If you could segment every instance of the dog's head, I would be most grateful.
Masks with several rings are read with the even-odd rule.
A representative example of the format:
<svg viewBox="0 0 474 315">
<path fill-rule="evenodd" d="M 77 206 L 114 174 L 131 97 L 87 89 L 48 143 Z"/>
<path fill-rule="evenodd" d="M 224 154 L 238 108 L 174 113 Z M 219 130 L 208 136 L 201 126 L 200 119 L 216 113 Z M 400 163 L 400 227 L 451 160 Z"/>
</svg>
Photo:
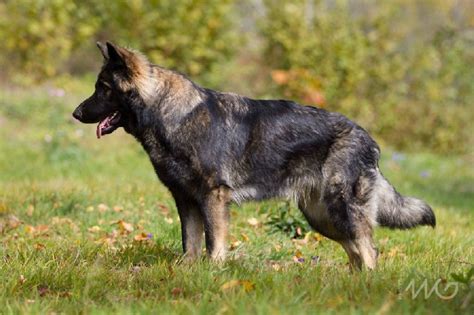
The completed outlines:
<svg viewBox="0 0 474 315">
<path fill-rule="evenodd" d="M 73 113 L 73 117 L 84 123 L 98 123 L 96 132 L 98 138 L 106 134 L 111 133 L 120 127 L 125 127 L 133 116 L 131 103 L 144 105 L 154 97 L 156 90 L 156 82 L 153 77 L 153 68 L 146 58 L 139 53 L 120 47 L 108 42 L 105 44 L 98 42 L 97 44 L 104 58 L 104 64 L 96 82 L 94 93 L 77 107 Z"/>
</svg>

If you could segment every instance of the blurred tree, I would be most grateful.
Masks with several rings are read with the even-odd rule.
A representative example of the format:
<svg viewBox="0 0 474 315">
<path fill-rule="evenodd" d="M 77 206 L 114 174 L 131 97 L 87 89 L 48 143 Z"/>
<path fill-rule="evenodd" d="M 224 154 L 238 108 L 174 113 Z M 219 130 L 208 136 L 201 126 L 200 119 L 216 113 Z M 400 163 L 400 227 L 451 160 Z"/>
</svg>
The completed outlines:
<svg viewBox="0 0 474 315">
<path fill-rule="evenodd" d="M 2 67 L 18 72 L 26 72 L 35 79 L 53 76 L 67 59 L 75 46 L 95 33 L 94 21 L 79 23 L 80 18 L 86 12 L 74 2 L 70 0 L 49 0 L 27 1 L 6 0 L 0 3 L 0 36 L 3 46 L 1 55 Z"/>
<path fill-rule="evenodd" d="M 85 46 L 88 50 L 97 39 L 114 41 L 120 44 L 140 49 L 155 62 L 164 66 L 176 69 L 205 80 L 214 74 L 215 67 L 232 55 L 239 43 L 237 34 L 232 31 L 234 21 L 233 17 L 232 2 L 228 0 L 182 0 L 178 1 L 166 0 L 134 1 L 52 0 L 7 0 L 0 4 L 0 36 L 6 39 L 3 54 L 5 64 L 20 71 L 26 71 L 30 75 L 37 78 L 51 77 L 65 68 L 64 62 L 68 60 L 72 50 Z"/>
<path fill-rule="evenodd" d="M 275 70 L 272 74 L 274 85 L 283 96 L 298 99 L 306 103 L 321 106 L 344 113 L 357 121 L 377 136 L 400 148 L 418 148 L 423 146 L 443 152 L 468 150 L 473 138 L 473 130 L 469 121 L 473 120 L 474 86 L 474 51 L 472 34 L 468 36 L 467 28 L 472 27 L 474 12 L 459 11 L 459 6 L 469 6 L 457 1 L 427 0 L 416 1 L 396 0 L 388 2 L 368 1 L 328 1 L 316 0 L 278 1 L 264 0 L 266 15 L 260 22 L 260 32 L 265 41 L 266 63 Z M 455 8 L 459 14 L 454 18 Z"/>
</svg>

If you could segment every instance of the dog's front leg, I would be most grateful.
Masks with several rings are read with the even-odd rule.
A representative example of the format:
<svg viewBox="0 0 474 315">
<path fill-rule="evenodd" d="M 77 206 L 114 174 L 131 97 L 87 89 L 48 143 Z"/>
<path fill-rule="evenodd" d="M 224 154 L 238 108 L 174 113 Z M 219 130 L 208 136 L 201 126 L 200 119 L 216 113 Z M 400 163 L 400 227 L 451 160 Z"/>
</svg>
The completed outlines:
<svg viewBox="0 0 474 315">
<path fill-rule="evenodd" d="M 182 235 L 182 244 L 185 257 L 186 260 L 194 260 L 200 256 L 201 252 L 201 247 L 204 228 L 203 230 L 204 225 L 203 218 L 197 204 L 189 199 L 185 198 L 182 196 L 174 194 L 175 199 L 181 223 Z"/>
<path fill-rule="evenodd" d="M 225 259 L 227 243 L 226 245 L 229 221 L 228 205 L 230 200 L 229 188 L 225 186 L 220 186 L 214 189 L 206 196 L 202 211 L 204 219 L 205 237 L 207 254 L 213 261 L 222 261 Z"/>
</svg>

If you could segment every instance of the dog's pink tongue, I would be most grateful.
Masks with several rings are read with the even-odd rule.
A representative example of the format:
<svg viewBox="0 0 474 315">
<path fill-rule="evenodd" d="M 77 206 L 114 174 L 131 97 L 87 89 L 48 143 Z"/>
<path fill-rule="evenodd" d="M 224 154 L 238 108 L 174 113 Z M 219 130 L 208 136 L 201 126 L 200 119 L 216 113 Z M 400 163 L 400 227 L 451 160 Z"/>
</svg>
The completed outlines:
<svg viewBox="0 0 474 315">
<path fill-rule="evenodd" d="M 108 123 L 109 117 L 104 118 L 106 119 L 101 120 L 97 126 L 96 131 L 97 138 L 100 139 L 102 135 L 102 131 L 106 126 Z"/>
</svg>

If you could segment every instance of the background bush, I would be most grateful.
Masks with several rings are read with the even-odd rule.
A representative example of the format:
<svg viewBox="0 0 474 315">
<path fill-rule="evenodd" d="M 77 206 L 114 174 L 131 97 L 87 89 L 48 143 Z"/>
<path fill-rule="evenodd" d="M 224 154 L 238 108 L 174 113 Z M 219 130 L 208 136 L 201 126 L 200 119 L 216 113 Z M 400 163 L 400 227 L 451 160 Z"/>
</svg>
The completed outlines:
<svg viewBox="0 0 474 315">
<path fill-rule="evenodd" d="M 97 1 L 87 0 L 7 0 L 0 3 L 0 36 L 3 48 L 0 53 L 0 75 L 7 84 L 16 83 L 31 84 L 60 75 L 82 75 L 96 71 L 102 60 L 94 46 L 96 40 L 110 40 L 142 50 L 156 63 L 184 72 L 200 83 L 210 87 L 243 92 L 254 97 L 290 98 L 304 103 L 342 112 L 368 129 L 378 140 L 400 149 L 413 150 L 422 149 L 445 153 L 467 153 L 473 147 L 474 57 L 474 5 L 472 1 L 438 0 L 404 0 L 382 1 L 360 0 L 334 1 L 312 0 L 281 1 L 261 0 L 234 1 L 204 0 Z"/>
</svg>

